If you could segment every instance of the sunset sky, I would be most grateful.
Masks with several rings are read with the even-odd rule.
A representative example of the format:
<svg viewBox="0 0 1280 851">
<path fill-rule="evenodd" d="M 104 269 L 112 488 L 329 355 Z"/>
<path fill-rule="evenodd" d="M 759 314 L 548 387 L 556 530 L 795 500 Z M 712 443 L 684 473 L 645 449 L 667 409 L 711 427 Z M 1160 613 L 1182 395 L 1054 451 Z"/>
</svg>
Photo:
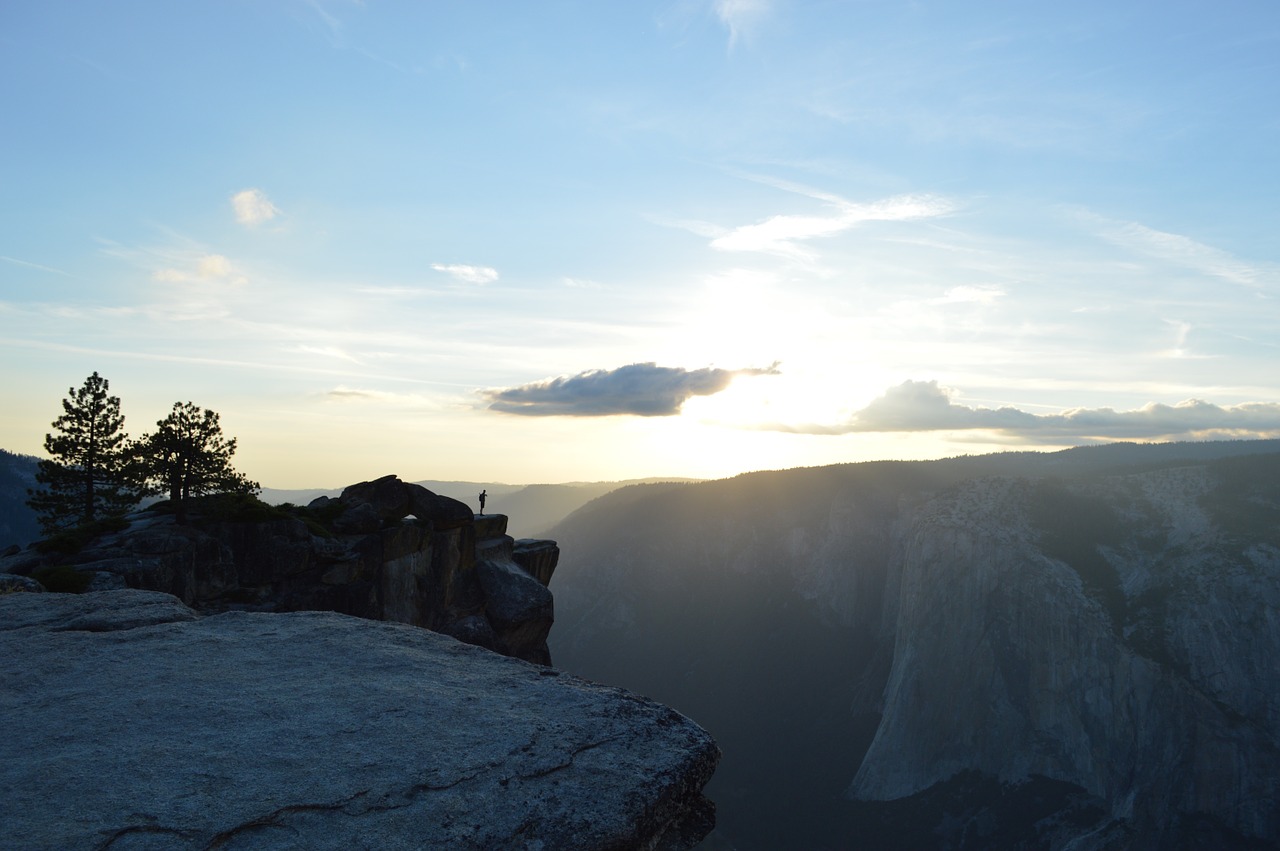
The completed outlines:
<svg viewBox="0 0 1280 851">
<path fill-rule="evenodd" d="M 378 476 L 526 483 L 659 476 L 720 477 L 750 470 L 1134 440 L 1280 437 L 1280 5 L 1270 0 L 1051 3 L 921 0 L 673 0 L 450 3 L 366 0 L 213 0 L 92 3 L 54 1 L 0 4 L 0 448 L 37 455 L 62 398 L 95 369 L 110 381 L 134 437 L 150 430 L 177 400 L 215 409 L 239 444 L 236 467 L 269 487 L 334 487 Z"/>
</svg>

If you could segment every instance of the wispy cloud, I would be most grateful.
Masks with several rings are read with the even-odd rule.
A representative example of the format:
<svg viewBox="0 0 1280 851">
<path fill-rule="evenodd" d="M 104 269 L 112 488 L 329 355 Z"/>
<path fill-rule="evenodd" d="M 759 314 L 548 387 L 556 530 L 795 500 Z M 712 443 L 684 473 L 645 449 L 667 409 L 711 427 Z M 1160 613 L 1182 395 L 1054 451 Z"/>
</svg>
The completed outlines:
<svg viewBox="0 0 1280 851">
<path fill-rule="evenodd" d="M 238 222 L 251 227 L 273 219 L 280 214 L 279 208 L 275 206 L 261 189 L 255 188 L 248 188 L 236 193 L 231 196 L 231 202 Z"/>
<path fill-rule="evenodd" d="M 398 393 L 340 385 L 322 394 L 325 401 L 339 403 L 373 405 L 418 411 L 437 410 L 442 407 L 439 400 L 420 393 Z"/>
<path fill-rule="evenodd" d="M 314 19 L 307 17 L 306 22 L 311 30 L 319 29 L 330 46 L 338 50 L 350 51 L 382 66 L 404 74 L 417 74 L 425 70 L 421 64 L 415 63 L 406 65 L 387 58 L 357 43 L 360 27 L 348 27 L 345 19 L 356 10 L 363 10 L 366 6 L 365 0 L 304 0 L 315 14 Z M 465 61 L 449 56 L 460 70 L 465 70 Z M 338 9 L 342 17 L 333 11 L 334 7 Z M 320 27 L 313 26 L 315 21 L 319 21 Z M 442 64 L 437 60 L 437 68 Z"/>
<path fill-rule="evenodd" d="M 1005 291 L 995 286 L 978 286 L 960 285 L 950 289 L 942 296 L 931 300 L 931 304 L 957 304 L 968 303 L 989 304 L 1006 295 Z"/>
<path fill-rule="evenodd" d="M 967 406 L 953 401 L 951 392 L 934 381 L 909 381 L 892 388 L 840 424 L 797 426 L 773 425 L 768 428 L 791 432 L 814 434 L 845 434 L 859 432 L 994 431 L 1015 442 L 1054 444 L 1140 439 L 1153 440 L 1195 439 L 1234 437 L 1280 437 L 1280 403 L 1250 402 L 1225 407 L 1194 398 L 1171 405 L 1152 402 L 1136 410 L 1119 411 L 1109 408 L 1073 408 L 1054 414 L 1034 414 L 1012 407 L 988 408 Z"/>
<path fill-rule="evenodd" d="M 1165 320 L 1166 323 L 1174 328 L 1175 336 L 1174 346 L 1162 354 L 1168 357 L 1175 358 L 1184 358 L 1195 357 L 1187 350 L 1187 343 L 1193 327 L 1190 323 L 1178 320 Z"/>
<path fill-rule="evenodd" d="M 239 286 L 248 283 L 248 278 L 226 257 L 219 254 L 206 254 L 195 258 L 181 268 L 174 266 L 163 267 L 153 271 L 152 276 L 154 280 L 173 283 L 208 282 L 225 283 Z"/>
<path fill-rule="evenodd" d="M 458 281 L 482 285 L 498 280 L 500 274 L 492 267 L 461 264 L 445 264 L 435 263 L 430 267 L 435 270 L 449 275 Z"/>
<path fill-rule="evenodd" d="M 942 216 L 952 211 L 955 206 L 946 199 L 931 195 L 901 195 L 866 204 L 860 204 L 829 196 L 824 200 L 835 211 L 826 215 L 776 215 L 756 224 L 740 226 L 716 237 L 710 244 L 715 249 L 730 251 L 759 251 L 806 257 L 810 252 L 799 244 L 812 239 L 831 236 L 869 221 L 904 221 Z"/>
<path fill-rule="evenodd" d="M 321 356 L 360 364 L 361 360 L 344 349 L 334 346 L 315 346 L 303 344 L 291 347 L 290 350 L 298 353 Z"/>
<path fill-rule="evenodd" d="M 1092 227 L 1105 240 L 1134 252 L 1252 289 L 1275 288 L 1280 281 L 1280 269 L 1267 264 L 1254 264 L 1240 259 L 1227 252 L 1182 235 L 1157 230 L 1135 222 L 1114 221 L 1088 212 L 1077 212 L 1078 216 Z"/>
<path fill-rule="evenodd" d="M 593 370 L 510 388 L 483 391 L 480 395 L 488 401 L 490 410 L 527 416 L 671 416 L 679 413 L 683 403 L 693 396 L 707 396 L 723 391 L 737 376 L 779 375 L 776 363 L 769 367 L 732 370 L 705 368 L 694 370 L 658 366 L 654 363 L 637 363 L 611 370 Z"/>
<path fill-rule="evenodd" d="M 320 0 L 306 0 L 307 5 L 313 10 L 317 18 L 323 25 L 331 45 L 337 47 L 345 47 L 345 38 L 344 25 L 338 17 L 327 10 Z"/>
<path fill-rule="evenodd" d="M 729 45 L 731 49 L 740 42 L 750 38 L 771 11 L 771 3 L 767 0 L 714 0 L 713 8 L 716 15 L 729 32 Z"/>
<path fill-rule="evenodd" d="M 71 277 L 70 273 L 59 269 L 7 256 L 0 255 L 0 260 L 14 265 L 54 274 Z"/>
</svg>

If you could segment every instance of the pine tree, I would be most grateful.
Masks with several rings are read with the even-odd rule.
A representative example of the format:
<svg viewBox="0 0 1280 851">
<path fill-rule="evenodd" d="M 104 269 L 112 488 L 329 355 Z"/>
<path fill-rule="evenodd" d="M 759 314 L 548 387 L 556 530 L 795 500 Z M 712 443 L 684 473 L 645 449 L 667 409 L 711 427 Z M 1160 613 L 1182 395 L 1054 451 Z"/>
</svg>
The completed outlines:
<svg viewBox="0 0 1280 851">
<path fill-rule="evenodd" d="M 202 410 L 191 402 L 175 403 L 169 416 L 157 422 L 157 431 L 140 439 L 134 452 L 151 493 L 168 494 L 179 523 L 185 523 L 188 502 L 192 497 L 214 493 L 255 493 L 261 487 L 233 469 L 230 460 L 236 449 L 236 440 L 224 438 L 217 413 L 209 409 Z"/>
<path fill-rule="evenodd" d="M 107 517 L 123 514 L 137 502 L 138 493 L 130 486 L 126 468 L 126 435 L 123 431 L 124 417 L 120 414 L 120 398 L 108 394 L 110 384 L 95 371 L 79 389 L 69 388 L 67 398 L 62 401 L 64 413 L 51 424 L 56 432 L 45 435 L 44 448 L 52 458 L 39 461 L 36 479 L 44 488 L 29 490 L 28 505 L 37 513 L 43 532 L 50 534 Z"/>
</svg>

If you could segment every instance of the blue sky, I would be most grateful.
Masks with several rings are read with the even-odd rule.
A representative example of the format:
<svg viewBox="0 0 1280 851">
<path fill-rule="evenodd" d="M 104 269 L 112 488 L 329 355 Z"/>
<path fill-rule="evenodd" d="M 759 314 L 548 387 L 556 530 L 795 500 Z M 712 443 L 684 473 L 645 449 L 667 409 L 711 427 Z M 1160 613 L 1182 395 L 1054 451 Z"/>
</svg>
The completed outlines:
<svg viewBox="0 0 1280 851">
<path fill-rule="evenodd" d="M 271 487 L 336 486 L 381 475 L 521 482 L 613 479 L 649 475 L 724 476 L 755 469 L 1135 440 L 1280 436 L 1280 163 L 1280 7 L 1270 2 L 1073 3 L 748 0 L 457 3 L 320 1 L 51 3 L 0 6 L 0 354 L 5 378 L 0 447 L 35 455 L 67 389 L 95 370 L 109 379 L 136 436 L 181 400 L 216 409 L 239 444 L 239 469 Z"/>
</svg>

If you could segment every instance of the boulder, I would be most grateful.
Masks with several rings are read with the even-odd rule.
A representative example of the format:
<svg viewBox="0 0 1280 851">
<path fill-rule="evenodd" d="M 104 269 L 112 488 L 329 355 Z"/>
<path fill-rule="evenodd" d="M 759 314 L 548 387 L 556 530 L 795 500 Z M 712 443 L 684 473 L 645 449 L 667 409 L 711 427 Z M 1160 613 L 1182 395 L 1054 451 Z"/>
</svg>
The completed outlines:
<svg viewBox="0 0 1280 851">
<path fill-rule="evenodd" d="M 554 620 L 554 600 L 546 585 L 516 559 L 523 558 L 536 566 L 536 557 L 526 558 L 528 552 L 539 548 L 526 545 L 522 556 L 516 555 L 517 545 L 506 533 L 507 519 L 506 515 L 482 515 L 475 519 L 475 574 L 484 597 L 485 615 L 494 630 L 499 652 L 539 664 L 551 665 L 547 639 Z M 554 542 L 546 541 L 550 551 L 541 554 L 543 562 L 551 564 L 551 568 L 544 571 L 548 578 L 559 552 Z"/>
<path fill-rule="evenodd" d="M 480 615 L 469 615 L 449 624 L 440 631 L 463 642 L 497 652 L 499 651 L 499 642 L 492 626 L 486 618 Z"/>
<path fill-rule="evenodd" d="M 485 595 L 487 619 L 492 626 L 502 651 L 510 655 L 540 664 L 551 664 L 546 642 L 554 620 L 554 607 L 551 592 L 510 560 L 485 559 L 477 563 L 476 572 Z"/>
<path fill-rule="evenodd" d="M 560 551 L 555 541 L 524 538 L 515 540 L 511 557 L 524 571 L 534 577 L 544 586 L 548 586 L 558 562 Z"/>
<path fill-rule="evenodd" d="M 11 594 L 0 598 L 0 726 L 23 733 L 0 738 L 0 818 L 7 848 L 239 849 L 689 848 L 711 829 L 714 810 L 700 793 L 720 755 L 707 733 L 677 712 L 635 695 L 480 650 L 426 630 L 323 612 L 275 613 L 229 612 L 202 618 L 169 595 L 132 590 L 79 595 Z"/>
<path fill-rule="evenodd" d="M 0 595 L 21 592 L 44 592 L 45 588 L 36 580 L 29 577 L 10 574 L 0 574 Z"/>
<path fill-rule="evenodd" d="M 410 515 L 436 529 L 452 529 L 471 523 L 474 516 L 466 505 L 454 499 L 438 495 L 419 485 L 402 481 L 392 474 L 372 481 L 359 483 L 346 488 L 337 500 L 346 507 L 346 513 L 357 512 L 378 517 L 382 522 L 400 520 Z"/>
</svg>

